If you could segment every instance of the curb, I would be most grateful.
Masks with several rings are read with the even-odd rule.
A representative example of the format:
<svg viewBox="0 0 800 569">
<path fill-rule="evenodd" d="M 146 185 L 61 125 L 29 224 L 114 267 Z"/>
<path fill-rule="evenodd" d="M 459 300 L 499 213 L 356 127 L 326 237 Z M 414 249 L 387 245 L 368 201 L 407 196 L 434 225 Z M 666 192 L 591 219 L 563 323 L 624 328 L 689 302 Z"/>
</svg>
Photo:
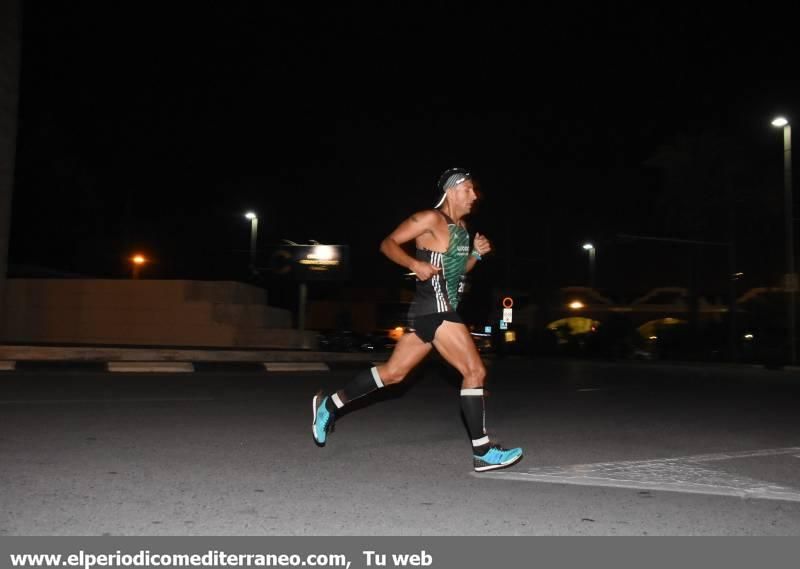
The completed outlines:
<svg viewBox="0 0 800 569">
<path fill-rule="evenodd" d="M 53 346 L 30 346 L 0 345 L 0 361 L 11 362 L 33 361 L 86 362 L 158 362 L 162 361 L 185 362 L 352 362 L 385 361 L 390 356 L 388 352 L 375 353 L 361 352 L 352 353 L 299 350 L 254 350 L 207 348 L 96 347 L 86 346 L 75 347 Z"/>
<path fill-rule="evenodd" d="M 341 369 L 351 369 L 385 362 L 391 353 L 345 353 L 295 350 L 256 350 L 183 348 L 99 347 L 30 346 L 0 345 L 0 372 L 39 371 L 93 371 L 127 373 L 192 373 L 197 371 L 206 372 L 262 372 L 277 373 L 288 372 L 333 371 Z"/>
<path fill-rule="evenodd" d="M 295 372 L 326 372 L 347 371 L 382 364 L 378 359 L 369 360 L 318 362 L 214 362 L 204 361 L 194 362 L 160 361 L 112 361 L 108 362 L 47 360 L 41 361 L 0 361 L 0 374 L 28 372 L 40 372 L 127 373 L 148 373 L 169 374 L 173 373 L 184 374 L 197 372 L 204 373 L 236 373 L 275 374 Z"/>
</svg>

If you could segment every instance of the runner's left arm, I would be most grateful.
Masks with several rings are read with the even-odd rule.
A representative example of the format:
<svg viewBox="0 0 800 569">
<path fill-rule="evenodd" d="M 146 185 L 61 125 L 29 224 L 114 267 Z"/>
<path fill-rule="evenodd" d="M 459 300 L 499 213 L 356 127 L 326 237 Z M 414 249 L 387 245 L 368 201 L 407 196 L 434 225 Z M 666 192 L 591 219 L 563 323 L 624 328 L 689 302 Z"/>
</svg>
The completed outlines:
<svg viewBox="0 0 800 569">
<path fill-rule="evenodd" d="M 466 267 L 466 272 L 472 271 L 479 259 L 475 254 L 479 255 L 482 257 L 492 251 L 492 247 L 490 241 L 483 235 L 477 232 L 476 233 L 473 242 L 473 246 Z"/>
</svg>

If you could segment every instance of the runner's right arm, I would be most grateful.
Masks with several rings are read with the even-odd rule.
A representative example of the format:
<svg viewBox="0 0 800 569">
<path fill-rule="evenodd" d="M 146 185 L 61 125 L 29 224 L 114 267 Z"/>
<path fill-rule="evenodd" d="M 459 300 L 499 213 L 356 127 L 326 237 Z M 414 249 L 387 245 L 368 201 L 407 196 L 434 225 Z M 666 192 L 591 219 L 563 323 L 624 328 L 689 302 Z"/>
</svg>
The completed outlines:
<svg viewBox="0 0 800 569">
<path fill-rule="evenodd" d="M 407 254 L 402 245 L 428 234 L 433 235 L 433 229 L 439 220 L 439 215 L 432 210 L 426 210 L 413 215 L 400 224 L 396 229 L 383 240 L 379 250 L 391 260 L 415 273 L 418 278 L 423 281 L 427 280 L 439 272 L 441 268 L 419 260 Z"/>
</svg>

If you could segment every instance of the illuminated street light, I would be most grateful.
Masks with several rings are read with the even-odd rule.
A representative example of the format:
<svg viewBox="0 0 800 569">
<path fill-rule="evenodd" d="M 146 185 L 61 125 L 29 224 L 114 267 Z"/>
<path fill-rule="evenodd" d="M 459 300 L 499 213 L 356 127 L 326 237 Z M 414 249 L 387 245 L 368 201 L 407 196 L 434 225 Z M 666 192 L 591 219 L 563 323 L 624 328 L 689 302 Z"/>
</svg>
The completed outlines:
<svg viewBox="0 0 800 569">
<path fill-rule="evenodd" d="M 796 331 L 796 301 L 797 281 L 795 273 L 794 244 L 793 211 L 791 150 L 791 128 L 788 120 L 784 117 L 776 117 L 772 122 L 772 126 L 782 127 L 784 137 L 784 209 L 785 225 L 787 285 L 790 295 L 790 300 L 788 308 L 788 319 L 790 354 L 790 362 L 793 366 L 797 361 Z"/>
<path fill-rule="evenodd" d="M 577 310 L 584 308 L 586 306 L 580 301 L 577 300 L 572 302 L 568 305 L 570 309 Z"/>
<path fill-rule="evenodd" d="M 328 261 L 333 260 L 336 256 L 336 250 L 334 247 L 327 245 L 316 245 L 312 250 L 312 254 L 316 259 L 324 261 Z"/>
<path fill-rule="evenodd" d="M 132 265 L 132 279 L 139 279 L 140 269 L 147 263 L 147 259 L 143 255 L 139 254 L 135 254 L 131 259 Z"/>
<path fill-rule="evenodd" d="M 595 258 L 596 250 L 595 246 L 591 243 L 586 243 L 581 247 L 585 250 L 589 252 L 589 263 L 590 283 L 590 287 L 594 289 L 595 283 Z"/>
<path fill-rule="evenodd" d="M 251 224 L 250 253 L 250 270 L 254 275 L 256 272 L 255 268 L 256 260 L 256 250 L 257 236 L 258 218 L 255 212 L 249 211 L 244 215 L 246 219 L 250 220 Z"/>
</svg>

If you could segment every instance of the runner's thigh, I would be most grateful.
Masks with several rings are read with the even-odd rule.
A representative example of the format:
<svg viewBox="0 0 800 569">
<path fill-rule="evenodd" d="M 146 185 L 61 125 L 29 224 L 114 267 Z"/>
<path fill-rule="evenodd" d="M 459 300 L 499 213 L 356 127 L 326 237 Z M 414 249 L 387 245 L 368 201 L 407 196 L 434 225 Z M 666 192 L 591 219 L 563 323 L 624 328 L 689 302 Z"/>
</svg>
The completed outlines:
<svg viewBox="0 0 800 569">
<path fill-rule="evenodd" d="M 377 366 L 378 373 L 384 383 L 393 383 L 401 380 L 418 364 L 425 358 L 432 349 L 432 345 L 424 342 L 414 333 L 407 333 L 402 336 L 396 345 L 391 356 L 387 362 L 381 366 Z"/>
<path fill-rule="evenodd" d="M 465 377 L 481 375 L 481 380 L 486 371 L 474 342 L 466 326 L 460 323 L 444 321 L 437 331 L 433 343 L 437 350 L 446 361 L 454 367 Z"/>
</svg>

